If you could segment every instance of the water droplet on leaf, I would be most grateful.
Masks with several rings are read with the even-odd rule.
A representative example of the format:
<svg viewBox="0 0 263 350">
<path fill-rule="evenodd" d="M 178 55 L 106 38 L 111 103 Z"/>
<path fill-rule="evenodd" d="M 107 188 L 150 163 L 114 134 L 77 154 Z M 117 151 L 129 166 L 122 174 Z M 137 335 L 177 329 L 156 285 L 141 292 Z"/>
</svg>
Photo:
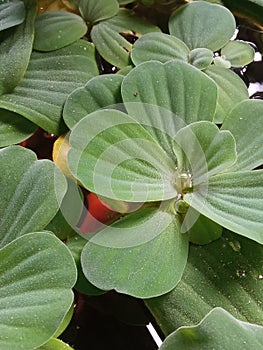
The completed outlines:
<svg viewBox="0 0 263 350">
<path fill-rule="evenodd" d="M 238 270 L 237 269 L 236 274 L 237 276 L 242 278 L 246 277 L 246 271 L 244 270 L 240 270 L 242 269 Z"/>
</svg>

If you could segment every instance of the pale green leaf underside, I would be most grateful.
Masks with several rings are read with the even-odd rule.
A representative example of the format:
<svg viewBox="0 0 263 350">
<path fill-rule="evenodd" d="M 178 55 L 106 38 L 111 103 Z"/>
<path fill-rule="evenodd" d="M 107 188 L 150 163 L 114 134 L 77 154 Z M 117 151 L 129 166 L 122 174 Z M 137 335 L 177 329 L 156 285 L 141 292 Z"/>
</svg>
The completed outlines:
<svg viewBox="0 0 263 350">
<path fill-rule="evenodd" d="M 25 9 L 23 1 L 17 0 L 3 0 L 0 5 L 0 31 L 19 24 L 23 22 L 25 18 Z"/>
<path fill-rule="evenodd" d="M 247 43 L 241 41 L 235 40 L 236 41 L 231 41 L 224 46 L 221 51 L 221 55 L 227 60 L 230 61 L 232 67 L 241 67 L 246 65 L 252 62 L 253 61 L 255 52 L 251 45 Z"/>
<path fill-rule="evenodd" d="M 1 349 L 26 350 L 30 350 L 39 346 L 49 340 L 59 327 L 71 305 L 73 301 L 73 294 L 71 290 L 76 280 L 76 268 L 72 257 L 65 245 L 52 234 L 45 232 L 31 233 L 19 238 L 0 250 L 1 267 L 0 272 L 0 344 Z"/>
<path fill-rule="evenodd" d="M 174 59 L 178 59 L 187 62 L 188 60 L 188 56 L 190 51 L 188 47 L 182 41 L 175 37 L 167 34 L 154 32 L 143 35 L 140 39 L 138 39 L 135 43 L 133 48 L 131 52 L 131 59 L 135 65 L 139 65 L 139 64 L 147 61 L 154 60 L 164 63 L 170 60 Z"/>
<path fill-rule="evenodd" d="M 257 323 L 263 326 L 262 292 L 263 293 L 262 277 L 263 251 L 261 245 L 251 240 L 228 231 L 224 231 L 222 237 L 212 243 L 202 246 L 191 245 L 187 264 L 182 278 L 180 282 L 172 292 L 158 298 L 148 300 L 147 305 L 150 309 L 165 333 L 169 334 L 179 327 L 194 324 L 198 322 L 214 307 L 223 307 L 234 316 L 246 322 Z"/>
<path fill-rule="evenodd" d="M 84 273 L 91 282 L 98 287 L 105 290 L 115 289 L 119 292 L 142 298 L 147 298 L 163 294 L 174 288 L 179 281 L 181 277 L 186 263 L 188 251 L 188 243 L 187 236 L 180 233 L 176 217 L 174 217 L 167 228 L 165 221 L 164 229 L 157 237 L 148 242 L 135 247 L 123 248 L 114 248 L 104 247 L 91 242 L 87 243 L 83 250 L 81 260 Z M 167 213 L 160 214 L 167 216 Z M 125 235 L 125 229 L 122 234 Z"/>
<path fill-rule="evenodd" d="M 33 44 L 34 28 L 34 24 L 36 12 L 36 2 L 29 0 L 26 4 L 26 12 L 25 19 L 22 23 L 3 32 L 1 32 L 0 43 L 0 95 L 11 92 L 21 80 L 23 78 L 29 62 Z"/>
<path fill-rule="evenodd" d="M 193 123 L 179 130 L 174 139 L 174 150 L 177 160 L 177 165 L 179 169 L 185 170 L 189 170 L 193 177 L 194 185 L 206 181 L 211 176 L 223 171 L 232 165 L 236 160 L 236 149 L 235 140 L 232 134 L 228 130 L 221 131 L 214 123 L 206 121 L 202 121 Z"/>
<path fill-rule="evenodd" d="M 221 129 L 230 130 L 235 137 L 237 148 L 237 161 L 231 168 L 231 170 L 251 170 L 263 164 L 263 101 L 257 100 L 245 100 L 236 106 L 226 118 Z"/>
<path fill-rule="evenodd" d="M 65 122 L 70 129 L 79 121 L 83 118 L 90 113 L 102 108 L 109 107 L 114 107 L 117 103 L 117 109 L 122 100 L 120 91 L 120 87 L 124 76 L 117 74 L 108 74 L 104 75 L 100 75 L 89 80 L 85 87 L 77 89 L 70 94 L 67 99 L 63 111 L 63 117 Z"/>
<path fill-rule="evenodd" d="M 135 33 L 135 35 L 139 37 L 143 34 L 151 32 L 158 32 L 161 30 L 152 24 L 133 15 L 133 12 L 126 9 L 121 9 L 117 15 L 105 21 L 100 22 L 93 26 L 91 33 L 91 39 L 99 53 L 106 61 L 119 68 L 124 68 L 130 64 L 130 58 L 129 53 L 132 48 L 132 44 L 122 35 Z"/>
<path fill-rule="evenodd" d="M 82 86 L 91 78 L 98 74 L 98 69 L 96 64 L 94 47 L 90 43 L 80 40 L 78 42 L 61 49 L 47 53 L 33 52 L 30 61 L 26 74 L 18 86 L 11 93 L 0 96 L 0 107 L 16 112 L 22 115 L 37 125 L 52 133 L 59 134 L 65 129 L 61 116 L 63 104 L 70 93 L 77 88 Z"/>
<path fill-rule="evenodd" d="M 192 326 L 180 328 L 168 337 L 160 348 L 160 350 L 172 350 L 176 349 L 181 350 L 208 350 L 215 349 L 219 350 L 228 349 L 242 349 L 247 350 L 256 349 L 258 350 L 263 349 L 262 340 L 263 342 L 263 327 L 253 324 L 242 322 L 236 319 L 230 314 L 222 308 L 214 308 L 197 326 Z"/>
<path fill-rule="evenodd" d="M 0 147 L 3 147 L 21 142 L 31 136 L 36 130 L 37 126 L 28 120 L 17 114 L 6 110 L 0 109 Z"/>
<path fill-rule="evenodd" d="M 119 4 L 117 0 L 107 0 L 105 3 L 105 0 L 91 0 L 87 1 L 85 0 L 80 0 L 79 3 L 79 9 L 81 14 L 84 19 L 90 23 L 94 24 L 95 23 L 112 17 L 117 14 L 117 13 L 119 9 Z"/>
<path fill-rule="evenodd" d="M 156 201 L 173 198 L 177 194 L 173 184 L 174 163 L 144 128 L 135 120 L 126 114 L 116 110 L 101 110 L 93 113 L 82 119 L 72 130 L 70 138 L 70 143 L 72 147 L 69 152 L 68 160 L 70 169 L 75 177 L 89 190 L 99 195 L 114 199 L 135 202 Z"/>
<path fill-rule="evenodd" d="M 67 45 L 71 44 L 79 39 L 84 36 L 87 31 L 87 27 L 83 19 L 79 16 L 73 13 L 68 12 L 64 11 L 52 11 L 41 14 L 36 17 L 35 28 L 34 49 L 42 51 L 50 51 L 59 49 Z"/>
<path fill-rule="evenodd" d="M 216 123 L 222 123 L 227 114 L 240 102 L 249 98 L 248 91 L 246 86 L 244 82 L 233 72 L 225 68 L 215 66 L 211 66 L 204 71 L 209 77 L 213 79 L 217 86 L 218 90 L 218 99 L 216 113 L 213 121 Z"/>
<path fill-rule="evenodd" d="M 0 186 L 1 199 L 0 206 L 0 225 L 1 229 L 0 240 L 0 246 L 3 246 L 18 237 L 26 233 L 36 230 L 42 230 L 55 215 L 59 208 L 59 206 L 66 191 L 66 182 L 64 177 L 51 161 L 45 160 L 37 161 L 36 156 L 33 152 L 19 146 L 12 146 L 0 150 L 0 165 L 1 163 Z"/>
<path fill-rule="evenodd" d="M 172 14 L 169 21 L 169 30 L 171 34 L 177 37 L 185 43 L 191 50 L 197 48 L 207 48 L 213 51 L 215 51 L 223 47 L 228 42 L 235 32 L 236 26 L 234 17 L 228 9 L 222 6 L 201 1 L 197 1 L 188 4 L 181 7 Z"/>
<path fill-rule="evenodd" d="M 213 176 L 209 179 L 208 190 L 204 198 L 202 193 L 198 191 L 198 186 L 193 193 L 185 195 L 184 200 L 197 210 L 212 220 L 234 232 L 238 233 L 258 242 L 263 244 L 263 221 L 262 217 L 263 207 L 263 170 L 257 170 L 253 171 L 233 172 Z"/>
<path fill-rule="evenodd" d="M 157 61 L 145 62 L 136 67 L 124 78 L 122 86 L 122 92 L 123 100 L 129 114 L 136 116 L 147 112 L 145 104 L 156 105 L 174 113 L 177 124 L 179 119 L 181 119 L 180 128 L 182 125 L 182 120 L 186 125 L 199 120 L 208 120 L 212 121 L 215 111 L 217 99 L 217 89 L 215 83 L 205 75 L 201 71 L 186 63 L 178 60 L 174 60 L 163 64 Z M 162 118 L 160 109 L 160 118 Z M 135 104 L 130 102 L 137 102 Z"/>
</svg>

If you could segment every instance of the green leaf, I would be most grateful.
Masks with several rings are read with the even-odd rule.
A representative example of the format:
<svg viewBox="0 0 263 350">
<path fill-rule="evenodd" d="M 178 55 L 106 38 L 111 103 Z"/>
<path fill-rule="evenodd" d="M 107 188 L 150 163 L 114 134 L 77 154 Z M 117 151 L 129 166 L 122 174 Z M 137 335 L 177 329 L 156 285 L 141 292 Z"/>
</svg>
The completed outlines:
<svg viewBox="0 0 263 350">
<path fill-rule="evenodd" d="M 182 41 L 175 37 L 167 34 L 154 32 L 143 35 L 140 39 L 138 39 L 135 43 L 133 48 L 131 52 L 131 59 L 135 65 L 139 65 L 139 64 L 147 61 L 154 60 L 164 63 L 170 60 L 174 59 L 178 59 L 187 62 L 188 60 L 188 56 L 190 51 L 188 47 Z"/>
<path fill-rule="evenodd" d="M 131 64 L 119 70 L 116 74 L 119 74 L 125 76 L 135 67 Z"/>
<path fill-rule="evenodd" d="M 67 344 L 62 341 L 62 340 L 54 338 L 51 338 L 50 340 L 39 348 L 36 350 L 75 350 Z"/>
<path fill-rule="evenodd" d="M 91 236 L 83 238 L 83 236 L 77 235 L 70 237 L 66 242 L 66 244 L 74 258 L 77 268 L 78 272 L 76 284 L 75 284 L 74 288 L 78 291 L 85 294 L 93 296 L 104 294 L 105 292 L 91 284 L 86 278 L 83 272 L 80 260 L 81 255 L 83 248 L 86 244 L 87 242 L 87 238 L 91 238 L 89 237 Z"/>
<path fill-rule="evenodd" d="M 136 67 L 124 78 L 122 86 L 122 95 L 125 106 L 129 114 L 136 116 L 141 114 L 145 114 L 146 109 L 145 105 L 156 105 L 174 113 L 174 117 L 177 123 L 182 125 L 178 120 L 187 124 L 200 120 L 212 120 L 215 112 L 217 97 L 217 91 L 215 83 L 199 70 L 192 66 L 184 62 L 177 60 L 173 60 L 164 64 L 154 61 L 143 63 Z M 160 119 L 161 117 L 162 109 L 160 109 Z"/>
<path fill-rule="evenodd" d="M 42 230 L 55 215 L 66 191 L 66 185 L 65 178 L 55 166 L 53 162 L 46 160 L 37 161 L 36 156 L 33 152 L 19 146 L 12 146 L 0 150 L 0 162 L 1 166 L 0 185 L 1 192 L 0 213 L 0 225 L 1 229 L 0 242 L 0 246 L 3 246 L 19 236 L 34 230 Z"/>
<path fill-rule="evenodd" d="M 37 126 L 21 116 L 15 113 L 6 110 L 0 109 L 0 147 L 2 147 L 18 143 L 26 139 L 32 135 L 36 130 Z"/>
<path fill-rule="evenodd" d="M 251 45 L 245 42 L 244 42 L 236 40 L 234 41 L 229 41 L 221 50 L 221 55 L 226 59 L 231 62 L 231 66 L 234 67 L 241 67 L 246 65 L 252 62 L 253 61 L 255 52 Z"/>
<path fill-rule="evenodd" d="M 66 218 L 64 216 L 61 210 L 59 208 L 59 210 L 54 217 L 44 229 L 53 232 L 58 238 L 62 240 L 66 240 L 68 239 L 76 233 L 75 231 L 68 222 Z M 70 210 L 75 209 L 71 205 L 68 209 Z"/>
<path fill-rule="evenodd" d="M 0 82 L 0 95 L 12 91 L 20 81 L 24 75 L 28 65 L 32 49 L 34 30 L 34 24 L 36 12 L 36 3 L 34 0 L 26 1 L 26 16 L 24 22 L 1 33 L 0 54 L 0 69 L 1 73 Z"/>
<path fill-rule="evenodd" d="M 119 4 L 117 0 L 107 0 L 106 2 L 103 0 L 90 0 L 88 1 L 84 0 L 80 0 L 79 3 L 79 9 L 81 14 L 84 19 L 90 23 L 94 24 L 100 21 L 105 20 L 112 17 L 117 14 L 117 13 L 119 9 Z"/>
<path fill-rule="evenodd" d="M 201 70 L 202 70 L 206 68 L 212 63 L 213 59 L 213 53 L 211 50 L 204 48 L 195 48 L 197 49 L 193 49 L 189 54 L 189 63 L 190 63 L 197 68 Z"/>
<path fill-rule="evenodd" d="M 128 41 L 125 37 L 133 36 L 134 37 L 140 37 L 141 35 L 146 33 L 160 31 L 160 29 L 147 21 L 136 17 L 132 11 L 125 9 L 120 9 L 117 15 L 105 21 L 100 22 L 93 27 L 91 31 L 91 39 L 99 53 L 107 62 L 119 68 L 124 68 L 130 64 L 130 56 L 129 54 L 132 48 L 132 43 Z"/>
<path fill-rule="evenodd" d="M 145 129 L 135 120 L 126 114 L 116 110 L 101 110 L 88 115 L 79 122 L 72 130 L 70 138 L 70 143 L 72 147 L 69 151 L 68 159 L 71 172 L 82 184 L 86 188 L 99 195 L 114 199 L 133 202 L 156 201 L 172 198 L 176 196 L 176 192 L 172 182 L 174 169 L 174 163 L 164 151 Z"/>
<path fill-rule="evenodd" d="M 0 345 L 1 349 L 28 350 L 38 347 L 49 340 L 59 327 L 70 307 L 73 301 L 73 294 L 71 290 L 76 280 L 76 268 L 72 257 L 65 245 L 52 234 L 45 232 L 35 232 L 22 236 L 0 250 L 1 267 L 0 272 Z"/>
<path fill-rule="evenodd" d="M 236 160 L 236 149 L 235 140 L 232 134 L 228 130 L 221 131 L 214 123 L 206 121 L 200 121 L 191 124 L 179 130 L 174 139 L 174 150 L 177 160 L 177 167 L 185 171 L 189 170 L 192 175 L 194 186 L 202 182 L 207 181 L 208 177 L 221 172 L 230 167 Z"/>
<path fill-rule="evenodd" d="M 213 62 L 216 67 L 219 67 L 227 69 L 231 68 L 231 62 L 224 58 L 225 57 L 219 56 L 217 56 L 215 57 Z"/>
<path fill-rule="evenodd" d="M 236 319 L 230 314 L 222 308 L 215 308 L 196 326 L 183 327 L 176 331 L 166 339 L 160 348 L 160 350 L 171 350 L 175 349 L 182 350 L 196 350 L 203 349 L 201 350 L 222 349 L 242 349 L 246 350 L 255 349 L 259 350 L 263 348 L 262 342 L 263 340 L 263 327 L 253 324 L 242 322 Z"/>
<path fill-rule="evenodd" d="M 63 320 L 60 325 L 56 332 L 53 336 L 55 338 L 59 337 L 66 329 L 70 323 L 71 320 L 74 312 L 74 303 L 72 303 L 70 308 L 63 319 Z"/>
<path fill-rule="evenodd" d="M 20 24 L 24 21 L 25 17 L 25 7 L 23 1 L 17 0 L 2 0 L 0 6 L 0 31 Z"/>
<path fill-rule="evenodd" d="M 125 107 L 133 116 L 133 117 L 157 142 L 174 162 L 176 165 L 176 159 L 173 148 L 174 141 L 173 140 L 179 129 L 185 126 L 185 122 L 180 118 L 167 109 L 152 104 L 136 102 L 125 102 Z"/>
<path fill-rule="evenodd" d="M 201 244 L 201 245 L 210 243 L 213 241 L 218 239 L 222 234 L 223 228 L 215 222 L 200 214 L 199 214 L 198 218 L 195 222 L 193 226 L 188 230 L 189 237 L 189 241 L 192 243 L 197 244 Z"/>
<path fill-rule="evenodd" d="M 249 238 L 263 244 L 263 223 L 262 219 L 263 203 L 262 199 L 263 195 L 263 170 L 256 170 L 254 171 L 232 172 L 214 176 L 209 179 L 208 190 L 205 194 L 196 186 L 195 191 L 191 194 L 186 194 L 183 199 L 199 212 L 226 228 Z"/>
<path fill-rule="evenodd" d="M 141 216 L 146 215 L 142 220 L 137 212 L 105 229 L 108 231 L 108 238 L 107 242 L 111 245 L 111 234 L 115 235 L 115 239 L 114 246 L 118 245 L 116 240 L 118 235 L 120 242 L 119 246 L 123 246 L 126 230 L 129 230 L 128 234 L 133 241 L 138 240 L 138 245 L 134 245 L 126 248 L 114 248 L 96 243 L 96 236 L 87 243 L 82 252 L 81 260 L 84 273 L 91 282 L 98 287 L 104 290 L 116 289 L 119 292 L 142 298 L 146 298 L 163 294 L 174 288 L 181 278 L 186 263 L 188 251 L 188 244 L 187 235 L 179 233 L 179 225 L 176 217 L 163 211 L 141 211 Z M 151 237 L 147 225 L 152 229 L 153 223 L 151 220 L 158 223 L 155 227 L 159 234 Z M 137 224 L 148 218 L 148 221 L 143 231 L 137 230 Z M 142 240 L 141 237 L 144 233 L 148 234 L 149 241 L 141 244 Z M 114 232 L 121 230 L 122 235 Z M 131 234 L 132 230 L 134 234 L 133 240 Z"/>
<path fill-rule="evenodd" d="M 217 86 L 218 90 L 218 100 L 216 113 L 213 121 L 216 123 L 222 123 L 226 115 L 240 102 L 249 98 L 248 91 L 246 86 L 244 82 L 233 72 L 227 69 L 220 67 L 214 66 L 210 66 L 205 72 L 209 77 L 213 79 Z"/>
<path fill-rule="evenodd" d="M 73 13 L 68 12 L 64 11 L 52 11 L 41 14 L 36 17 L 35 30 L 34 49 L 42 51 L 49 51 L 56 50 L 73 43 L 79 39 L 84 36 L 87 31 L 87 27 L 83 19 L 79 16 Z"/>
<path fill-rule="evenodd" d="M 231 12 L 223 6 L 215 4 L 211 4 L 204 1 L 196 1 L 182 6 L 172 14 L 169 20 L 169 30 L 171 34 L 177 37 L 181 40 L 192 50 L 198 48 L 205 48 L 216 51 L 223 47 L 228 42 L 235 32 L 236 26 L 235 19 Z"/>
<path fill-rule="evenodd" d="M 66 130 L 61 117 L 63 105 L 68 95 L 77 88 L 82 86 L 91 78 L 99 73 L 96 63 L 94 47 L 89 43 L 82 40 L 61 49 L 47 53 L 33 52 L 30 61 L 26 74 L 18 86 L 11 93 L 0 96 L 0 107 L 13 111 L 18 113 L 49 132 L 59 134 Z"/>
<path fill-rule="evenodd" d="M 263 127 L 262 119 L 263 117 L 263 101 L 257 100 L 245 100 L 237 105 L 226 118 L 221 129 L 230 130 L 234 137 L 235 137 L 237 149 L 237 161 L 231 168 L 231 170 L 251 170 L 263 164 L 263 147 L 262 143 Z"/>
<path fill-rule="evenodd" d="M 164 213 L 160 210 L 150 208 L 146 209 L 136 210 L 133 214 L 126 216 L 119 223 L 119 221 L 111 225 L 100 231 L 93 237 L 89 241 L 94 244 L 104 247 L 115 248 L 132 248 L 150 242 L 160 235 L 164 228 L 169 226 L 173 219 L 172 215 Z"/>
<path fill-rule="evenodd" d="M 84 203 L 83 194 L 76 182 L 66 177 L 67 183 L 67 190 L 60 205 L 59 211 L 57 213 L 54 217 L 44 229 L 52 232 L 60 239 L 67 242 L 70 237 L 75 236 L 77 231 L 79 234 L 78 223 L 83 213 L 83 209 Z"/>
<path fill-rule="evenodd" d="M 261 245 L 251 240 L 228 231 L 224 231 L 223 236 L 217 240 L 209 244 L 202 246 L 191 245 L 187 264 L 182 279 L 172 292 L 161 297 L 147 300 L 146 303 L 164 332 L 167 335 L 179 327 L 196 323 L 215 307 L 223 307 L 234 316 L 246 322 L 256 323 L 263 325 L 262 293 L 263 289 L 262 281 L 263 277 L 262 271 L 263 257 L 263 251 Z"/>
<path fill-rule="evenodd" d="M 114 107 L 114 105 L 122 102 L 120 87 L 124 76 L 117 74 L 107 74 L 95 77 L 88 81 L 84 88 L 79 88 L 72 92 L 68 97 L 65 103 L 63 114 L 64 119 L 68 127 L 71 128 L 79 121 L 87 115 L 99 109 L 106 107 Z"/>
</svg>

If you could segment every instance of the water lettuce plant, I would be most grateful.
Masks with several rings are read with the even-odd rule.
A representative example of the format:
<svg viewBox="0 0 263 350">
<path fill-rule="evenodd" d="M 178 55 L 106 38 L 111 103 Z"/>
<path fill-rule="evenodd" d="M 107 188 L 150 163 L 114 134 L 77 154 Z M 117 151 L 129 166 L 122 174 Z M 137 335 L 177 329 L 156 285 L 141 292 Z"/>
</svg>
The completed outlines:
<svg viewBox="0 0 263 350">
<path fill-rule="evenodd" d="M 263 101 L 249 99 L 247 86 L 234 71 L 253 62 L 255 50 L 250 43 L 235 39 L 237 13 L 258 28 L 262 25 L 263 2 L 259 1 L 180 1 L 77 0 L 65 1 L 3 0 L 0 5 L 0 162 L 1 166 L 0 183 L 0 349 L 11 349 L 69 349 L 68 345 L 59 338 L 72 319 L 74 294 L 99 295 L 111 290 L 142 299 L 166 337 L 160 349 L 261 349 L 263 333 L 262 289 L 263 231 L 263 145 Z M 51 159 L 41 159 L 29 146 L 28 140 L 40 128 L 56 139 Z"/>
</svg>

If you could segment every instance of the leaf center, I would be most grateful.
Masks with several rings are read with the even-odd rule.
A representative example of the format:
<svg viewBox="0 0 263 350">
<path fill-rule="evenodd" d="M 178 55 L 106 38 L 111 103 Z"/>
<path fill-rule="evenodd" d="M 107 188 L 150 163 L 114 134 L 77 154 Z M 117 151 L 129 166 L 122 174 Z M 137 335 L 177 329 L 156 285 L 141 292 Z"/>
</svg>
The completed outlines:
<svg viewBox="0 0 263 350">
<path fill-rule="evenodd" d="M 178 194 L 178 199 L 180 196 L 180 199 L 183 198 L 184 194 L 189 193 L 187 192 L 192 192 L 193 185 L 193 181 L 191 172 L 188 170 L 187 170 L 176 168 L 175 172 L 174 177 L 173 183 L 175 188 L 176 189 Z"/>
<path fill-rule="evenodd" d="M 193 186 L 193 181 L 191 172 L 188 170 L 176 168 L 176 171 L 175 171 L 173 183 L 175 188 L 177 192 L 177 197 L 173 205 L 173 208 L 177 214 L 185 214 L 190 206 L 183 200 L 184 195 L 187 193 L 192 192 Z"/>
</svg>

